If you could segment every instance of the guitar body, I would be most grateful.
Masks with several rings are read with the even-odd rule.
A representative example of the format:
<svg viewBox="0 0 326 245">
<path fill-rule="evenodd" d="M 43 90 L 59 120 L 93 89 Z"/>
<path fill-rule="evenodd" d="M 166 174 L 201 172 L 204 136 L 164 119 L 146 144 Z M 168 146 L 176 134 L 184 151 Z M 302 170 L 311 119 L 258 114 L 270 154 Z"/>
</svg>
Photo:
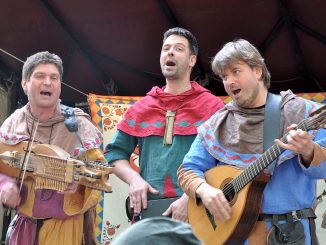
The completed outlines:
<svg viewBox="0 0 326 245">
<path fill-rule="evenodd" d="M 224 223 L 220 222 L 212 216 L 203 204 L 196 204 L 194 200 L 189 199 L 188 210 L 189 222 L 198 238 L 203 241 L 205 245 L 234 244 L 240 244 L 247 239 L 248 236 L 258 218 L 260 210 L 263 190 L 269 178 L 268 174 L 261 174 L 243 188 L 240 192 L 236 193 L 229 202 L 232 208 L 231 219 Z M 224 186 L 240 174 L 244 170 L 229 166 L 219 166 L 209 170 L 205 174 L 205 176 L 207 183 L 214 187 L 222 190 Z"/>
<path fill-rule="evenodd" d="M 260 211 L 263 192 L 266 185 L 271 176 L 263 171 L 286 149 L 275 144 L 268 149 L 257 159 L 244 169 L 238 169 L 228 165 L 218 166 L 209 170 L 205 173 L 205 177 L 208 184 L 216 188 L 221 189 L 229 202 L 232 209 L 231 218 L 223 224 L 213 217 L 205 207 L 201 204 L 196 205 L 195 200 L 189 199 L 188 210 L 188 214 L 189 222 L 198 238 L 203 241 L 205 245 L 213 245 L 228 244 L 233 245 L 242 244 L 247 239 L 257 220 Z M 326 105 L 311 113 L 309 118 L 304 119 L 297 124 L 297 128 L 306 131 L 321 128 L 326 124 Z M 282 143 L 287 143 L 287 133 L 280 139 Z"/>
</svg>

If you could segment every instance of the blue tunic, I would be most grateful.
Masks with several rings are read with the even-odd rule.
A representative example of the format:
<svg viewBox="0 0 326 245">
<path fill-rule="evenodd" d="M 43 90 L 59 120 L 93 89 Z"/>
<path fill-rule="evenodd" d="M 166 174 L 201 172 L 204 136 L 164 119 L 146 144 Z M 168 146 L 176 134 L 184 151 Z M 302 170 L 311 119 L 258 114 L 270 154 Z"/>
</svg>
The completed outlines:
<svg viewBox="0 0 326 245">
<path fill-rule="evenodd" d="M 261 211 L 262 213 L 273 214 L 281 214 L 312 207 L 316 196 L 316 183 L 317 179 L 326 178 L 326 161 L 321 162 L 319 166 L 311 166 L 307 168 L 301 164 L 299 156 L 292 151 L 286 150 L 278 157 L 277 166 L 271 179 L 267 184 L 264 190 Z M 185 157 L 182 165 L 179 171 L 183 172 L 182 177 L 184 177 L 186 172 L 194 173 L 199 178 L 205 179 L 204 174 L 207 170 L 219 165 L 232 165 L 240 167 L 247 167 L 253 163 L 255 159 L 259 158 L 262 154 L 245 154 L 229 150 L 222 146 L 213 131 L 215 129 L 206 123 L 198 128 L 198 135 L 194 141 L 189 152 Z M 317 131 L 308 132 L 313 135 L 313 141 L 323 147 L 326 147 L 326 129 L 320 129 Z M 307 220 L 303 219 L 300 221 L 304 224 L 306 237 L 306 245 L 310 244 L 310 238 L 309 225 Z M 311 109 L 311 102 L 306 104 L 306 117 Z M 267 222 L 267 227 L 270 227 L 271 224 Z"/>
</svg>

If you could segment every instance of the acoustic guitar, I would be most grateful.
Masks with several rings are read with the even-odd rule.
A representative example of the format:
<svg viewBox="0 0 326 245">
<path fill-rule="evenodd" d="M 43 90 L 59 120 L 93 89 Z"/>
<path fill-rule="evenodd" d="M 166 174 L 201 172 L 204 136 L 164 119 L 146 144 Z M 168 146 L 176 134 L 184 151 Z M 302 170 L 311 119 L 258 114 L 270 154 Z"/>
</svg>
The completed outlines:
<svg viewBox="0 0 326 245">
<path fill-rule="evenodd" d="M 197 205 L 194 200 L 189 199 L 188 210 L 189 222 L 198 238 L 203 241 L 205 245 L 234 244 L 232 245 L 241 244 L 248 238 L 249 234 L 257 221 L 260 210 L 263 191 L 270 177 L 264 170 L 268 166 L 285 150 L 276 144 L 274 144 L 249 166 L 244 169 L 238 169 L 229 165 L 227 166 L 218 166 L 206 171 L 205 176 L 207 183 L 214 187 L 222 190 L 232 209 L 232 214 L 231 219 L 224 223 L 222 223 L 212 216 L 202 203 Z M 298 124 L 297 129 L 301 129 L 305 131 L 321 128 L 326 122 L 326 105 L 317 110 L 308 118 L 303 120 Z M 283 143 L 287 143 L 286 134 L 280 139 Z"/>
</svg>

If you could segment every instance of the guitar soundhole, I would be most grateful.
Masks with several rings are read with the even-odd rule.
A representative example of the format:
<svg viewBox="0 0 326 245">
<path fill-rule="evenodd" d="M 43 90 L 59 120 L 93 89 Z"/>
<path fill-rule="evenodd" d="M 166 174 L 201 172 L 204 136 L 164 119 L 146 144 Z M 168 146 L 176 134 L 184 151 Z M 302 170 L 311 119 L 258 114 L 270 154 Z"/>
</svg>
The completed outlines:
<svg viewBox="0 0 326 245">
<path fill-rule="evenodd" d="M 223 188 L 223 192 L 225 196 L 229 203 L 231 203 L 233 201 L 235 194 L 234 188 L 232 184 L 230 183 L 226 183 Z"/>
</svg>

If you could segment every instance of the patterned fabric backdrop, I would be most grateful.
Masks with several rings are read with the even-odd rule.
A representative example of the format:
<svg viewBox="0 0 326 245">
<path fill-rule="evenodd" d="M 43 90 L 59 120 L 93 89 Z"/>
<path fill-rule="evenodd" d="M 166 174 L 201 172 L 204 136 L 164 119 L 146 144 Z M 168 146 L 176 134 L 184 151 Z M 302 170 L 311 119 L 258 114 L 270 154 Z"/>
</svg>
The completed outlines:
<svg viewBox="0 0 326 245">
<path fill-rule="evenodd" d="M 96 232 L 97 238 L 100 243 L 105 245 L 109 244 L 113 238 L 128 227 L 130 223 L 126 215 L 125 206 L 125 200 L 128 195 L 128 186 L 123 182 L 113 175 L 110 175 L 110 179 L 109 181 L 113 189 L 113 193 L 102 194 L 102 199 L 97 207 L 97 227 Z M 122 118 L 127 109 L 141 97 L 113 96 L 102 96 L 93 94 L 89 94 L 88 101 L 93 122 L 103 134 L 103 143 L 102 147 L 106 145 L 111 139 L 116 129 L 117 124 Z M 326 93 L 303 93 L 298 95 L 314 101 L 326 104 Z M 135 151 L 130 160 L 132 166 L 137 170 L 138 168 L 138 153 L 136 148 Z M 219 97 L 226 103 L 232 100 L 228 97 L 224 96 Z"/>
</svg>

